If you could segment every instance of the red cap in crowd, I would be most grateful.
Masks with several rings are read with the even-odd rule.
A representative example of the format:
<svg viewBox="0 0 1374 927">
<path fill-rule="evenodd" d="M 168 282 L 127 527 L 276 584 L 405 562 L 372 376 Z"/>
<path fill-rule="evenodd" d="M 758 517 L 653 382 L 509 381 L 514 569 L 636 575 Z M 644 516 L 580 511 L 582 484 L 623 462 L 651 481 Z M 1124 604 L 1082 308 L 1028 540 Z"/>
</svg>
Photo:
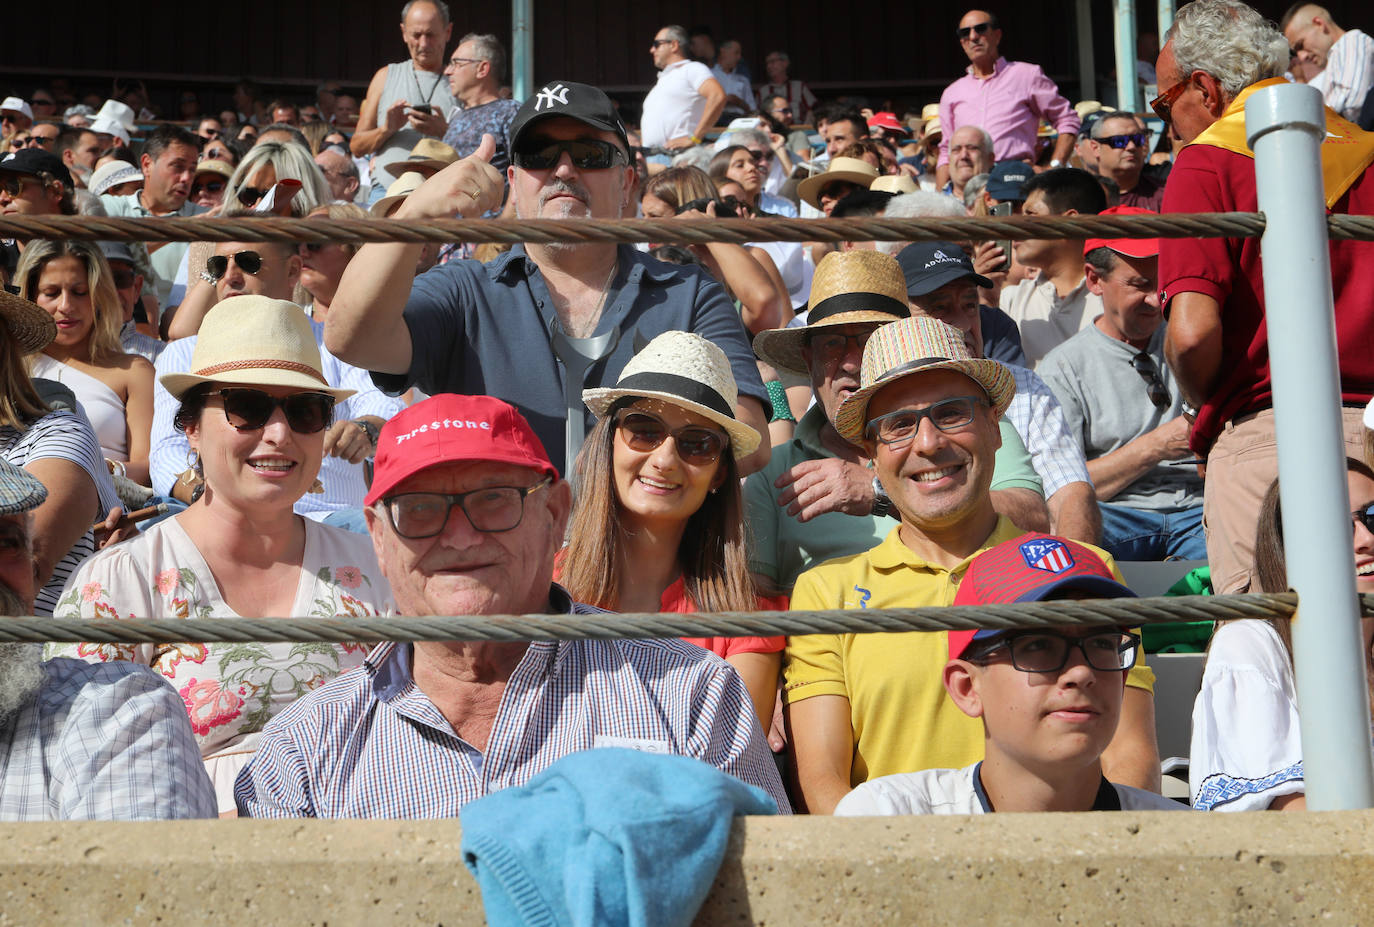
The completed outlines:
<svg viewBox="0 0 1374 927">
<path fill-rule="evenodd" d="M 559 475 L 538 438 L 524 417 L 511 405 L 494 397 L 451 394 L 438 394 L 403 410 L 384 425 L 378 439 L 372 484 L 364 501 L 370 507 L 410 476 L 429 468 L 451 462 L 486 461 L 528 467 L 557 479 Z"/>
<path fill-rule="evenodd" d="M 1084 255 L 1099 247 L 1106 247 L 1116 252 L 1130 257 L 1141 258 L 1157 256 L 1160 252 L 1159 238 L 1145 239 L 1113 239 L 1091 238 L 1085 241 Z M 1155 216 L 1160 215 L 1152 210 L 1139 207 L 1125 206 L 1115 206 L 1102 211 L 1099 215 L 1104 216 L 1127 215 L 1146 215 Z"/>
<path fill-rule="evenodd" d="M 997 545 L 980 554 L 971 561 L 956 593 L 953 605 L 971 605 L 1042 601 L 1056 597 L 1067 591 L 1078 591 L 1097 598 L 1135 597 L 1135 593 L 1115 580 L 1110 570 L 1100 556 L 1084 545 L 1072 540 L 1038 533 L 1029 533 Z M 948 631 L 949 655 L 957 660 L 972 641 L 992 638 L 1006 632 L 1000 629 Z"/>
</svg>

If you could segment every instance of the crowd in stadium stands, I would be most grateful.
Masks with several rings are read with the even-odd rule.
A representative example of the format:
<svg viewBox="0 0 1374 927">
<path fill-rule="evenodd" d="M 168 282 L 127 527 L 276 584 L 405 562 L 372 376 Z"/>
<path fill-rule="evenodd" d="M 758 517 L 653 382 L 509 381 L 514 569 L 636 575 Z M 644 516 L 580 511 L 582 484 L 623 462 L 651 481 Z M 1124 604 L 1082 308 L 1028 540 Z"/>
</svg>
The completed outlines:
<svg viewBox="0 0 1374 927">
<path fill-rule="evenodd" d="M 1174 560 L 1186 588 L 1227 593 L 1286 590 L 1260 240 L 1100 238 L 1001 242 L 615 243 L 89 242 L 35 238 L 0 241 L 0 614 L 75 618 L 554 614 L 891 608 L 1131 596 L 1119 563 Z M 1164 798 L 1148 632 L 1108 624 L 1000 631 L 533 642 L 0 644 L 0 820 L 243 816 L 438 817 L 538 776 L 575 752 L 612 747 L 693 758 L 744 783 L 777 812 L 857 815 L 1035 810 L 1304 808 L 1303 762 L 1288 623 L 1242 619 L 1215 628 L 1193 715 L 1189 796 Z M 192 90 L 162 114 L 141 84 L 78 100 L 66 79 L 0 101 L 0 210 L 7 216 L 201 217 L 657 219 L 1133 215 L 1258 210 L 1243 104 L 1256 90 L 1291 79 L 1320 89 L 1326 102 L 1325 199 L 1332 213 L 1374 213 L 1374 39 L 1301 2 L 1276 25 L 1238 0 L 1192 0 L 1137 67 L 1149 113 L 1069 100 L 1035 62 L 1006 60 L 998 17 L 976 8 L 949 25 L 969 64 L 935 99 L 873 110 L 863 98 L 822 99 L 793 74 L 789 56 L 670 24 L 644 37 L 658 80 L 633 113 L 593 85 L 555 78 L 512 100 L 506 51 L 495 35 L 461 35 L 440 0 L 410 0 L 401 11 L 402 60 L 378 68 L 360 99 L 325 81 L 310 99 L 267 99 L 246 79 L 225 111 L 205 114 Z M 1330 251 L 1356 587 L 1374 592 L 1374 243 L 1333 240 Z"/>
</svg>

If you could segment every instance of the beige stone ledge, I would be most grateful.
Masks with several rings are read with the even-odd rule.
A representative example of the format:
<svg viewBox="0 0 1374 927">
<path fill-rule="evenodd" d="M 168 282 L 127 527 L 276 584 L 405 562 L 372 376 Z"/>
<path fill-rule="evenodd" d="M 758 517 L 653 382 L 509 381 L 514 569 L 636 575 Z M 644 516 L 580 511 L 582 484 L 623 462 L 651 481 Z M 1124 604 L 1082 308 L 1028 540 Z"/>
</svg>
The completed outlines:
<svg viewBox="0 0 1374 927">
<path fill-rule="evenodd" d="M 1374 812 L 1222 815 L 1145 813 L 862 819 L 753 818 L 737 824 L 726 859 L 697 924 L 838 925 L 913 924 L 1171 924 L 1368 923 L 1374 915 Z M 0 924 L 342 925 L 441 924 L 450 927 L 483 924 L 479 892 L 461 861 L 459 825 L 455 822 L 274 822 L 219 821 L 146 824 L 0 824 Z"/>
</svg>

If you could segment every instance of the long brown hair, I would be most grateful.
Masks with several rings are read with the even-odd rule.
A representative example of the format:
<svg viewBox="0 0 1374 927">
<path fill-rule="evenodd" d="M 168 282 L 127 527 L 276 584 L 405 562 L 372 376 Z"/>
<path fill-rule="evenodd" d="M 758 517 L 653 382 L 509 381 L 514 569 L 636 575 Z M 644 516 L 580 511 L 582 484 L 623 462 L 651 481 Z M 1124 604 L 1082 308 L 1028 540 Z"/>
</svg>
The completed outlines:
<svg viewBox="0 0 1374 927">
<path fill-rule="evenodd" d="M 621 520 L 621 506 L 615 488 L 613 457 L 616 431 L 612 409 L 591 431 L 575 464 L 577 495 L 560 580 L 576 600 L 611 609 L 619 608 L 618 595 L 622 578 L 620 553 L 626 529 Z M 748 565 L 747 544 L 738 469 L 728 444 L 717 464 L 725 469 L 725 478 L 718 491 L 708 494 L 699 509 L 689 517 L 677 554 L 687 597 L 701 611 L 751 610 L 757 607 L 756 595 Z"/>
<path fill-rule="evenodd" d="M 41 398 L 34 387 L 18 342 L 14 339 L 7 325 L 0 321 L 0 407 L 0 427 L 9 426 L 22 432 L 34 421 L 49 413 L 51 409 Z"/>
<path fill-rule="evenodd" d="M 707 173 L 694 166 L 681 166 L 669 168 L 649 178 L 645 187 L 644 195 L 651 195 L 661 200 L 675 210 L 687 203 L 700 198 L 715 198 L 718 194 L 716 188 Z"/>
<path fill-rule="evenodd" d="M 84 266 L 95 322 L 87 339 L 89 361 L 100 365 L 123 353 L 119 335 L 123 320 L 122 307 L 113 280 L 113 272 L 98 246 L 86 241 L 64 239 L 60 240 L 33 240 L 26 246 L 15 272 L 22 297 L 35 302 L 42 270 L 53 260 L 64 257 L 76 258 Z"/>
</svg>

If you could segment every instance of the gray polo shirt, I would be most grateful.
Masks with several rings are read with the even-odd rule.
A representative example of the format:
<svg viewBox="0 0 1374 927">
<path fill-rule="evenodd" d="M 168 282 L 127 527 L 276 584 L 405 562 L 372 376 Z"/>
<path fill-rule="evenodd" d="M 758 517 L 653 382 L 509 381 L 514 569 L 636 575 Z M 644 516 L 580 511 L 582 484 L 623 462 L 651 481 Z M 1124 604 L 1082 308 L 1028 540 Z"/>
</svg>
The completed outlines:
<svg viewBox="0 0 1374 927">
<path fill-rule="evenodd" d="M 495 396 L 518 407 L 561 470 L 565 455 L 566 403 L 563 384 L 563 366 L 550 346 L 550 322 L 557 317 L 553 301 L 537 266 L 520 245 L 487 264 L 464 259 L 435 267 L 415 279 L 404 313 L 412 341 L 412 367 L 406 375 L 371 374 L 379 388 L 396 394 L 414 385 L 430 395 L 443 392 Z M 620 325 L 620 340 L 606 359 L 588 368 L 582 387 L 612 386 L 635 351 L 661 333 L 676 330 L 694 332 L 719 346 L 730 362 L 740 395 L 767 401 L 745 327 L 719 284 L 698 268 L 666 264 L 622 244 L 618 248 L 619 263 L 595 336 Z M 595 418 L 586 411 L 588 430 Z"/>
</svg>

